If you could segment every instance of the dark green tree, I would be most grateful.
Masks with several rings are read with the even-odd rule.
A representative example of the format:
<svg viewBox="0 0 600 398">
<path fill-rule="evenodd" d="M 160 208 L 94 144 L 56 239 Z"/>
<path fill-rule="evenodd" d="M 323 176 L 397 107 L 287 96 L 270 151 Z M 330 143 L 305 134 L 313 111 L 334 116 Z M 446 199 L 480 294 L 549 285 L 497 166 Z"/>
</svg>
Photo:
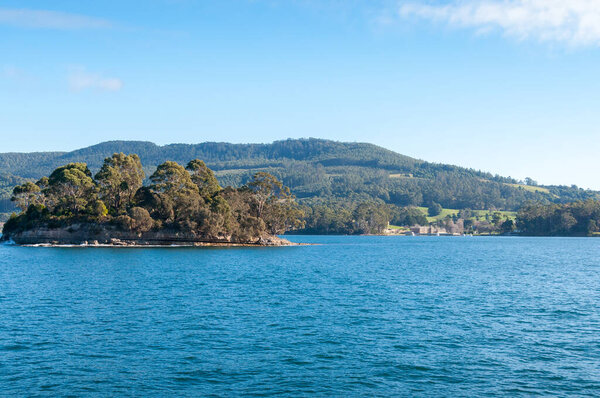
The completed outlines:
<svg viewBox="0 0 600 398">
<path fill-rule="evenodd" d="M 122 153 L 115 153 L 110 157 L 105 159 L 102 167 L 95 177 L 95 179 L 100 189 L 100 196 L 108 206 L 111 213 L 115 215 L 124 213 L 128 204 L 131 202 L 136 192 L 142 185 L 145 175 L 138 154 L 126 155 Z"/>
<path fill-rule="evenodd" d="M 303 213 L 296 202 L 288 187 L 284 186 L 275 176 L 265 172 L 259 172 L 254 175 L 252 181 L 248 184 L 248 188 L 252 193 L 252 209 L 255 217 L 261 219 L 265 222 L 268 231 L 273 234 L 285 232 L 287 230 L 301 228 L 304 224 L 302 220 Z"/>
<path fill-rule="evenodd" d="M 11 201 L 15 202 L 18 207 L 23 211 L 27 210 L 28 207 L 32 204 L 39 204 L 43 201 L 40 187 L 32 182 L 27 182 L 23 184 L 18 186 L 13 189 L 13 194 L 11 198 Z"/>
<path fill-rule="evenodd" d="M 507 234 L 512 233 L 515 229 L 516 227 L 514 221 L 511 219 L 506 219 L 501 225 L 501 227 L 502 233 Z"/>
<path fill-rule="evenodd" d="M 190 161 L 185 168 L 190 172 L 192 181 L 197 185 L 201 196 L 207 201 L 210 201 L 214 195 L 222 189 L 212 170 L 207 167 L 203 161 L 197 159 Z"/>
<path fill-rule="evenodd" d="M 48 186 L 44 191 L 46 194 L 47 202 L 53 213 L 61 215 L 82 214 L 90 202 L 95 201 L 97 197 L 96 192 L 96 185 L 91 177 L 91 173 L 85 163 L 70 163 L 70 164 L 57 168 L 50 176 L 48 180 Z"/>
<path fill-rule="evenodd" d="M 420 209 L 413 207 L 407 207 L 403 208 L 397 208 L 393 209 L 391 223 L 398 226 L 410 226 L 419 225 L 424 226 L 429 224 L 427 218 Z"/>
<path fill-rule="evenodd" d="M 372 203 L 361 203 L 355 210 L 353 216 L 354 218 L 355 232 L 362 234 L 377 234 L 382 232 L 388 226 L 390 218 L 390 213 L 388 207 L 379 205 Z"/>
<path fill-rule="evenodd" d="M 108 210 L 106 206 L 102 200 L 96 200 L 91 202 L 90 202 L 86 211 L 91 217 L 96 219 L 100 221 L 105 217 L 108 215 Z"/>
<path fill-rule="evenodd" d="M 428 215 L 431 217 L 435 217 L 441 214 L 443 209 L 441 205 L 439 203 L 435 203 L 435 201 L 428 209 Z"/>
<path fill-rule="evenodd" d="M 198 187 L 192 180 L 190 174 L 186 171 L 184 167 L 175 162 L 167 161 L 159 166 L 150 178 L 152 184 L 150 187 L 151 192 L 159 195 L 164 202 L 169 202 L 173 210 L 173 219 L 163 220 L 168 223 L 172 222 L 178 228 L 188 231 L 194 231 L 205 222 L 205 218 L 206 212 L 202 209 L 206 208 L 206 204 L 200 195 Z"/>
<path fill-rule="evenodd" d="M 281 200 L 286 200 L 291 198 L 289 188 L 283 186 L 283 184 L 274 176 L 265 172 L 259 172 L 254 174 L 252 181 L 248 185 L 248 187 L 253 193 L 255 213 L 256 217 L 262 218 L 265 207 L 269 204 Z"/>
</svg>

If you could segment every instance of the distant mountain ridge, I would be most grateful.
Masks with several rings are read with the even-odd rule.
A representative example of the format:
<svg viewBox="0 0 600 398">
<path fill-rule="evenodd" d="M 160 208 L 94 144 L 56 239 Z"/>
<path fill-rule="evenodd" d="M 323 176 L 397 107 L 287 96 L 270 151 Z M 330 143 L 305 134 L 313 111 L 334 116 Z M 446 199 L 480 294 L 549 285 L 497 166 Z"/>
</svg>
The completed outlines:
<svg viewBox="0 0 600 398">
<path fill-rule="evenodd" d="M 320 200 L 356 201 L 377 201 L 401 206 L 439 203 L 448 208 L 496 209 L 515 210 L 530 201 L 545 202 L 563 202 L 600 197 L 598 192 L 563 186 L 532 187 L 523 185 L 514 179 L 456 166 L 432 163 L 416 159 L 367 143 L 348 143 L 311 138 L 276 141 L 270 144 L 238 144 L 211 142 L 196 144 L 173 144 L 162 146 L 142 141 L 111 141 L 68 152 L 0 153 L 0 197 L 4 200 L 0 205 L 0 212 L 7 211 L 9 192 L 16 183 L 24 179 L 34 180 L 48 174 L 57 167 L 72 162 L 86 162 L 93 172 L 97 171 L 105 158 L 117 152 L 138 154 L 148 175 L 163 161 L 172 160 L 182 164 L 196 158 L 203 160 L 214 170 L 222 185 L 240 186 L 247 182 L 255 171 L 267 171 L 275 175 L 291 188 L 298 198 L 308 203 Z"/>
<path fill-rule="evenodd" d="M 276 141 L 271 144 L 238 144 L 211 142 L 196 144 L 172 144 L 161 146 L 146 141 L 109 141 L 69 152 L 0 153 L 0 168 L 3 172 L 28 178 L 38 178 L 63 164 L 71 162 L 86 162 L 91 169 L 98 169 L 106 157 L 118 152 L 137 153 L 145 165 L 155 166 L 167 160 L 173 160 L 184 164 L 191 159 L 199 158 L 216 168 L 222 167 L 228 162 L 244 160 L 276 160 L 327 161 L 331 164 L 341 157 L 359 160 L 363 155 L 373 163 L 380 161 L 386 165 L 401 166 L 405 164 L 416 164 L 420 161 L 371 144 L 363 143 L 345 143 L 316 139 L 305 139 Z M 33 162 L 39 167 L 34 170 L 30 167 Z"/>
</svg>

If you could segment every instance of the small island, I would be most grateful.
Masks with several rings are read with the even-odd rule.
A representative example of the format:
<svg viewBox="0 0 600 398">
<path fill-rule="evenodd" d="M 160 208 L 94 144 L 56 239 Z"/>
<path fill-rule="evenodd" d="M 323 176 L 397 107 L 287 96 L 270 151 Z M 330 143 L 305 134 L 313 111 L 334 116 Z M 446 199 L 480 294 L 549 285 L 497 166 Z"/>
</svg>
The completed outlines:
<svg viewBox="0 0 600 398">
<path fill-rule="evenodd" d="M 158 166 L 147 181 L 139 156 L 135 154 L 116 153 L 105 160 L 100 170 L 93 176 L 86 163 L 70 163 L 55 170 L 35 183 L 27 182 L 14 188 L 12 199 L 22 211 L 8 220 L 3 227 L 1 241 L 11 241 L 20 245 L 158 246 L 247 246 L 275 246 L 292 245 L 292 243 L 276 236 L 290 230 L 302 227 L 302 213 L 292 194 L 275 176 L 265 172 L 256 172 L 250 182 L 240 188 L 221 187 L 213 172 L 200 160 L 192 160 L 185 167 L 173 161 L 166 161 Z"/>
</svg>

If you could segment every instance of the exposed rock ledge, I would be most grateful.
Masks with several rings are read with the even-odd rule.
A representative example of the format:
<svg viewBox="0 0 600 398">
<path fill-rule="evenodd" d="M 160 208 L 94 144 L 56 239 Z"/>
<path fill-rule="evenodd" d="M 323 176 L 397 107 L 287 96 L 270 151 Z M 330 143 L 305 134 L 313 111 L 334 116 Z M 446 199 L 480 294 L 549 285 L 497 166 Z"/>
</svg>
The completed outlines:
<svg viewBox="0 0 600 398">
<path fill-rule="evenodd" d="M 127 231 L 122 231 L 106 225 L 78 225 L 53 229 L 44 227 L 3 235 L 2 240 L 10 240 L 19 245 L 37 245 L 54 246 L 69 245 L 92 246 L 227 246 L 290 246 L 296 244 L 275 236 L 263 236 L 243 241 L 237 241 L 228 236 L 209 238 L 193 234 L 174 231 L 151 231 L 143 233 L 138 233 Z"/>
</svg>

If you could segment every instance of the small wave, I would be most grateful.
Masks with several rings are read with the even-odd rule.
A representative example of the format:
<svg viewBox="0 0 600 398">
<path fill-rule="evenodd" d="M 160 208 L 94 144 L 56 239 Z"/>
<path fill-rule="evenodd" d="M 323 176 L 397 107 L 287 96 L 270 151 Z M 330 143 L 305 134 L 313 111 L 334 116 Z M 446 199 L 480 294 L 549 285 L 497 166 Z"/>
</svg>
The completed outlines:
<svg viewBox="0 0 600 398">
<path fill-rule="evenodd" d="M 1 347 L 0 350 L 3 351 L 20 351 L 29 349 L 29 347 L 25 345 L 21 344 L 14 344 L 10 345 L 6 345 Z"/>
</svg>

